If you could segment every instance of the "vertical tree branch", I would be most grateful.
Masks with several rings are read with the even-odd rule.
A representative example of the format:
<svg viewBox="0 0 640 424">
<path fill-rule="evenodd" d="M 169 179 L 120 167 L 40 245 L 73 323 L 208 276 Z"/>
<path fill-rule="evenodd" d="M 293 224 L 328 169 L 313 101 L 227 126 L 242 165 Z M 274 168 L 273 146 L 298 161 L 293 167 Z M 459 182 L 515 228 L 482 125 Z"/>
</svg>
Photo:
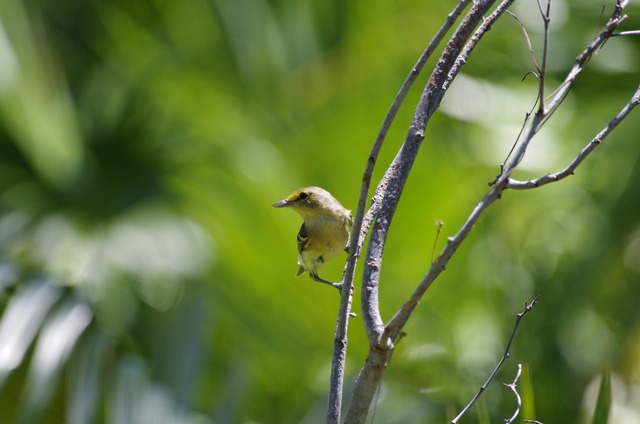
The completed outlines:
<svg viewBox="0 0 640 424">
<path fill-rule="evenodd" d="M 433 38 L 426 49 L 415 64 L 395 98 L 384 120 L 370 153 L 364 173 L 352 232 L 349 245 L 349 254 L 343 275 L 343 283 L 334 340 L 327 418 L 327 422 L 331 424 L 338 424 L 340 420 L 347 344 L 348 317 L 351 309 L 355 268 L 364 240 L 379 206 L 381 202 L 374 202 L 365 217 L 365 209 L 373 173 L 382 145 L 390 127 L 400 107 L 409 91 L 428 59 L 465 8 L 470 4 L 472 0 L 461 0 L 447 17 L 445 22 Z"/>
<path fill-rule="evenodd" d="M 362 297 L 363 309 L 371 306 L 370 310 L 363 311 L 365 324 L 371 342 L 379 342 L 384 326 L 379 316 L 377 293 L 382 255 L 388 230 L 396 210 L 401 194 L 422 141 L 430 118 L 437 109 L 448 87 L 447 82 L 449 73 L 455 65 L 458 57 L 465 43 L 470 37 L 475 27 L 484 19 L 484 15 L 495 1 L 488 0 L 475 3 L 448 43 L 425 89 L 418 105 L 408 132 L 405 142 L 382 178 L 383 192 L 383 201 L 373 226 L 364 268 Z M 514 0 L 506 0 L 510 3 Z"/>
<path fill-rule="evenodd" d="M 500 196 L 502 190 L 492 190 L 487 197 L 477 205 L 470 217 L 471 223 L 463 227 L 455 237 L 449 239 L 443 254 L 436 259 L 427 275 L 423 281 L 427 280 L 426 286 L 427 288 L 443 270 L 451 257 L 471 230 L 473 224 L 487 207 Z M 488 18 L 484 19 L 482 24 L 464 48 L 460 50 L 452 65 L 448 70 L 443 85 L 442 96 L 457 75 L 473 50 L 482 37 L 491 27 L 496 20 L 501 17 L 514 0 L 504 0 Z M 396 340 L 407 320 L 424 292 L 416 291 L 407 303 L 403 305 L 397 314 L 385 328 L 385 337 L 389 337 L 392 341 Z"/>
<path fill-rule="evenodd" d="M 376 191 L 376 195 L 382 196 L 381 204 L 372 229 L 364 267 L 361 297 L 363 308 L 363 319 L 370 342 L 370 350 L 364 367 L 359 375 L 346 418 L 346 423 L 361 423 L 365 420 L 372 400 L 393 350 L 392 339 L 382 339 L 385 327 L 379 313 L 378 294 L 378 286 L 382 256 L 387 234 L 401 194 L 418 151 L 424 138 L 424 132 L 430 118 L 437 109 L 446 91 L 444 85 L 446 78 L 462 48 L 495 0 L 476 1 L 452 36 L 434 70 L 420 100 L 404 143 L 383 177 Z"/>
<path fill-rule="evenodd" d="M 539 106 L 538 113 L 544 113 L 545 97 L 545 85 L 548 53 L 548 49 L 550 30 L 550 24 L 551 20 L 550 16 L 551 6 L 551 0 L 547 0 L 547 6 L 546 11 L 542 8 L 541 0 L 537 0 L 537 4 L 543 21 L 544 27 L 543 49 L 542 56 L 542 64 L 539 70 L 539 75 L 538 79 L 539 85 Z"/>
</svg>

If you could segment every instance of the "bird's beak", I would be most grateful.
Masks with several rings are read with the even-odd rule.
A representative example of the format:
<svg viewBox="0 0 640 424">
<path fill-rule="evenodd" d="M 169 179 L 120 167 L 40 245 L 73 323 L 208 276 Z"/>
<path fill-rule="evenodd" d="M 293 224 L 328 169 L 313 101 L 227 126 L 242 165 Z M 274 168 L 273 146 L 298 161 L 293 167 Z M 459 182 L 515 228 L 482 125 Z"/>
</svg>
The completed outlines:
<svg viewBox="0 0 640 424">
<path fill-rule="evenodd" d="M 292 202 L 288 201 L 287 199 L 283 199 L 283 200 L 278 201 L 273 204 L 272 207 L 277 208 L 279 208 L 291 206 Z"/>
</svg>

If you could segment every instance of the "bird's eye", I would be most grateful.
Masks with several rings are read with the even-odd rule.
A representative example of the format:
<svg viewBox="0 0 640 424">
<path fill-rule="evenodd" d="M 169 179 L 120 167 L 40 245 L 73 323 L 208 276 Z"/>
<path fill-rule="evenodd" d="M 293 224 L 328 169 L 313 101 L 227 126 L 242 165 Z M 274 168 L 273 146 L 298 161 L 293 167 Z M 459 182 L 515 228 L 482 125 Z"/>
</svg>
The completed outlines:
<svg viewBox="0 0 640 424">
<path fill-rule="evenodd" d="M 309 196 L 309 194 L 305 192 L 301 192 L 298 197 L 300 201 L 301 200 L 306 200 Z"/>
</svg>

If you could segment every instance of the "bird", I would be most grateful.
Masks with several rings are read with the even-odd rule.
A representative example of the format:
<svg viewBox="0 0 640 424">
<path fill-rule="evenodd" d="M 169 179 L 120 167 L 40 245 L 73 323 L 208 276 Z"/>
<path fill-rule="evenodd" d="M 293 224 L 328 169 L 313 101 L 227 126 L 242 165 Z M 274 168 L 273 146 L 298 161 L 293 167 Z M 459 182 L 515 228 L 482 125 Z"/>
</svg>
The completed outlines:
<svg viewBox="0 0 640 424">
<path fill-rule="evenodd" d="M 333 286 L 339 290 L 342 288 L 342 283 L 334 283 L 321 278 L 318 274 L 318 269 L 326 263 L 338 256 L 343 251 L 348 251 L 348 243 L 353 222 L 351 211 L 344 208 L 340 202 L 327 191 L 319 187 L 310 186 L 298 189 L 282 200 L 275 202 L 271 207 L 278 208 L 291 208 L 301 215 L 304 221 L 297 235 L 297 245 L 299 254 L 297 276 L 307 272 L 312 280 Z"/>
</svg>

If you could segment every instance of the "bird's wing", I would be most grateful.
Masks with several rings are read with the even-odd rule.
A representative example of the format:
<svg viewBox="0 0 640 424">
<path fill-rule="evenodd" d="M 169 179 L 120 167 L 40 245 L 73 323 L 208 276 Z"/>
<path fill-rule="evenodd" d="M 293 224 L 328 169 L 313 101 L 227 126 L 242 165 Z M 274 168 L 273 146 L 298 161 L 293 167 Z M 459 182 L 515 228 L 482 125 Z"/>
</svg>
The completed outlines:
<svg viewBox="0 0 640 424">
<path fill-rule="evenodd" d="M 298 252 L 301 254 L 306 248 L 309 241 L 309 237 L 304 223 L 303 223 L 297 235 L 297 240 Z"/>
</svg>

